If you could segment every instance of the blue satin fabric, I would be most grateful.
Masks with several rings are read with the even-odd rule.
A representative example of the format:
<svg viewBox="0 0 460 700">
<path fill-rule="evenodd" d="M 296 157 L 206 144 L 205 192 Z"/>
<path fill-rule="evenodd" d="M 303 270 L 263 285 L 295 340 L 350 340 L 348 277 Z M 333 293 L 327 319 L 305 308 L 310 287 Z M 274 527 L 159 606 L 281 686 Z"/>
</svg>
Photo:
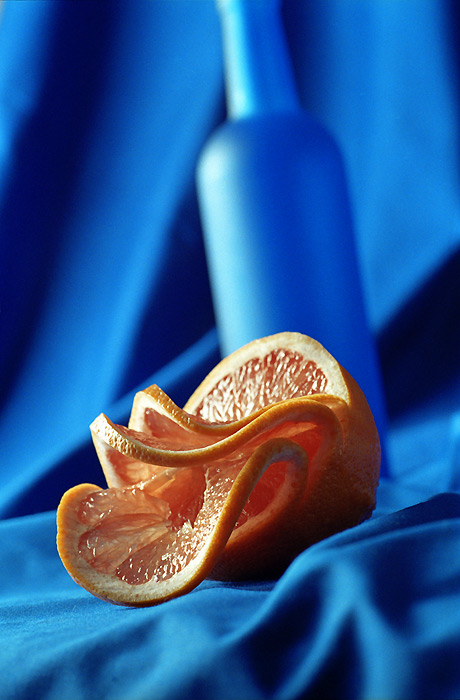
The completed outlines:
<svg viewBox="0 0 460 700">
<path fill-rule="evenodd" d="M 101 410 L 120 423 L 127 418 L 134 391 L 155 382 L 182 405 L 219 356 L 193 178 L 197 155 L 210 132 L 225 117 L 218 20 L 211 0 L 134 0 L 128 3 L 13 0 L 4 3 L 0 20 L 0 292 L 1 296 L 0 417 L 0 581 L 0 695 L 7 700 L 35 698 L 140 700 L 149 698 L 231 700 L 326 698 L 357 700 L 457 700 L 460 696 L 460 270 L 457 7 L 454 3 L 408 0 L 401 2 L 285 1 L 284 16 L 302 101 L 337 137 L 347 162 L 367 306 L 380 351 L 389 415 L 388 453 L 391 473 L 379 486 L 377 510 L 369 522 L 324 541 L 301 554 L 278 581 L 225 584 L 207 581 L 183 598 L 144 611 L 118 608 L 97 600 L 74 584 L 62 567 L 55 548 L 55 508 L 64 490 L 78 482 L 104 483 L 86 426 Z"/>
</svg>

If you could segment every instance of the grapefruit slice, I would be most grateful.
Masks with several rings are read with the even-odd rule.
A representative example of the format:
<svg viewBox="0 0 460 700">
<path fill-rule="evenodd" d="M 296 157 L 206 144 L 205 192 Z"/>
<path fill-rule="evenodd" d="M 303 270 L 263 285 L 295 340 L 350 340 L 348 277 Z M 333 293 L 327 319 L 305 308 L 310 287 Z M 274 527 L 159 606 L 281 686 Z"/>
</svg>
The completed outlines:
<svg viewBox="0 0 460 700">
<path fill-rule="evenodd" d="M 277 576 L 299 552 L 316 541 L 361 522 L 370 515 L 375 505 L 381 451 L 377 431 L 367 401 L 355 381 L 318 342 L 298 333 L 282 333 L 250 343 L 218 363 L 193 394 L 182 410 L 156 385 L 136 394 L 128 427 L 116 425 L 102 414 L 90 425 L 94 443 L 109 488 L 85 484 L 73 488 L 64 495 L 57 513 L 59 555 L 72 577 L 92 594 L 120 605 L 153 605 L 191 590 L 206 577 L 229 579 Z"/>
</svg>

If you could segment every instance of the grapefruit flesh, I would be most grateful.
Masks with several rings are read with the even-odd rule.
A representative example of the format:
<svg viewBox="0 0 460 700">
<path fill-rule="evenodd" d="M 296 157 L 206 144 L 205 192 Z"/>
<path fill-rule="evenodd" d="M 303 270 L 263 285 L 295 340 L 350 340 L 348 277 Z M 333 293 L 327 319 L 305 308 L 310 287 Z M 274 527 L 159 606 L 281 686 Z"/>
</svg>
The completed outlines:
<svg viewBox="0 0 460 700">
<path fill-rule="evenodd" d="M 155 385 L 136 395 L 128 427 L 116 425 L 102 414 L 91 425 L 94 444 L 109 488 L 104 489 L 88 483 L 78 486 L 65 493 L 58 509 L 58 548 L 62 561 L 75 581 L 97 596 L 124 605 L 153 605 L 191 590 L 206 577 L 232 579 L 278 575 L 301 550 L 319 540 L 358 523 L 370 515 L 375 505 L 380 459 L 378 435 L 367 401 L 356 383 L 316 341 L 296 333 L 285 333 L 252 342 L 223 360 L 209 373 L 182 410 Z"/>
<path fill-rule="evenodd" d="M 213 422 L 223 422 L 242 418 L 261 408 L 285 399 L 327 392 L 327 377 L 313 360 L 305 362 L 300 353 L 280 349 L 273 350 L 261 358 L 257 357 L 250 359 L 219 380 L 209 393 L 205 395 L 194 411 L 198 417 Z"/>
</svg>

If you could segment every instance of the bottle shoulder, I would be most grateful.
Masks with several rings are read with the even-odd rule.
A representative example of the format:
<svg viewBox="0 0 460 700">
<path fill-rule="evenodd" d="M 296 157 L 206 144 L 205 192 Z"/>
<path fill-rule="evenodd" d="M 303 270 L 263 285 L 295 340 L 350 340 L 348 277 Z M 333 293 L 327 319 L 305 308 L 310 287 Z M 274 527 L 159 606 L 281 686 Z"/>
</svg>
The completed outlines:
<svg viewBox="0 0 460 700">
<path fill-rule="evenodd" d="M 254 158 L 263 159 L 270 155 L 270 160 L 285 159 L 291 156 L 295 158 L 320 158 L 333 162 L 342 162 L 341 154 L 333 135 L 307 113 L 299 110 L 295 112 L 275 113 L 225 121 L 213 132 L 206 143 L 201 155 L 201 161 L 211 158 L 224 159 Z"/>
</svg>

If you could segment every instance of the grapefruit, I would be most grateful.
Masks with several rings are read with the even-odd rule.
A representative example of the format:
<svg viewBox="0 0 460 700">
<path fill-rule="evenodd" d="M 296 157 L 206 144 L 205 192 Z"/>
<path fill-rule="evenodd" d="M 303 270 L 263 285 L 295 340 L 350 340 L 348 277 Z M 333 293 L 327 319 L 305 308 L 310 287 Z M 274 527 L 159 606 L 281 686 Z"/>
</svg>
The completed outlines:
<svg viewBox="0 0 460 700">
<path fill-rule="evenodd" d="M 116 425 L 102 413 L 91 425 L 92 437 L 109 488 L 84 483 L 71 489 L 62 498 L 57 514 L 59 554 L 71 577 L 94 595 L 117 604 L 142 606 L 155 604 L 190 591 L 206 577 L 232 579 L 278 576 L 303 549 L 324 538 L 367 519 L 375 506 L 380 464 L 380 448 L 377 430 L 366 399 L 356 382 L 317 341 L 297 333 L 282 333 L 252 342 L 222 360 L 201 383 L 182 410 L 158 387 L 152 386 L 136 394 L 128 426 Z"/>
</svg>

